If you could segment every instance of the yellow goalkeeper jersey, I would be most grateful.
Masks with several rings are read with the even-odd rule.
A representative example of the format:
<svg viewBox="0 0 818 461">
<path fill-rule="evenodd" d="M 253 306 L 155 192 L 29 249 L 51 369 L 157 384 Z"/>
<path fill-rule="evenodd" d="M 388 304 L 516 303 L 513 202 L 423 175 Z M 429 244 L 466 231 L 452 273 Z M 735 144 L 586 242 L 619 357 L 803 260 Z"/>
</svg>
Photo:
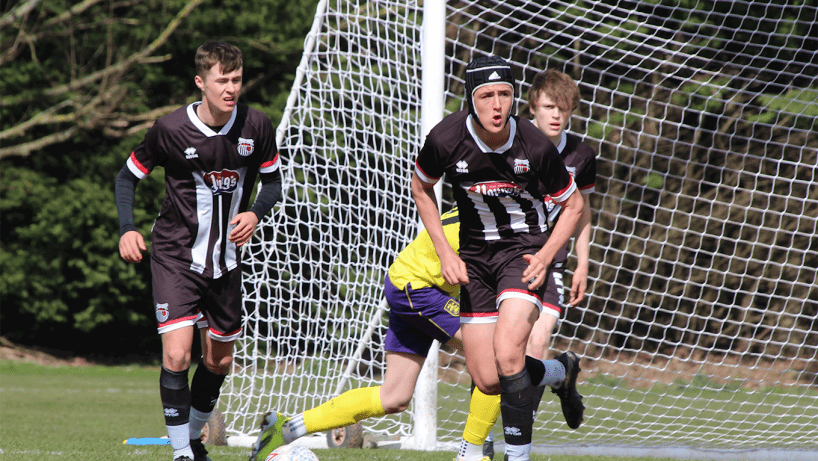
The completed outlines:
<svg viewBox="0 0 818 461">
<path fill-rule="evenodd" d="M 460 286 L 453 286 L 446 283 L 441 274 L 440 261 L 428 232 L 424 229 L 405 249 L 400 252 L 396 260 L 390 267 L 388 272 L 389 278 L 393 285 L 402 290 L 410 283 L 413 289 L 428 287 L 437 287 L 453 297 L 459 296 Z M 455 252 L 459 254 L 459 234 L 460 224 L 457 209 L 455 208 L 440 216 L 446 238 Z"/>
</svg>

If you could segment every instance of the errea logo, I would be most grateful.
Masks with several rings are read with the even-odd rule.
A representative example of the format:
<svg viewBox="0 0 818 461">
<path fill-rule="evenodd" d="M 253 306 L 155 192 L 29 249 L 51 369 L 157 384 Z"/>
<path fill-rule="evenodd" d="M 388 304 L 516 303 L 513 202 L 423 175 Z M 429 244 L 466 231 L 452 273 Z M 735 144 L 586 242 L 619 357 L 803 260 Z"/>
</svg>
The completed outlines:
<svg viewBox="0 0 818 461">
<path fill-rule="evenodd" d="M 468 164 L 465 160 L 461 160 L 456 163 L 456 172 L 461 173 L 468 173 Z"/>
<path fill-rule="evenodd" d="M 192 147 L 188 147 L 184 152 L 185 154 L 185 158 L 189 160 L 191 159 L 198 158 L 198 154 L 196 152 L 196 148 Z"/>
</svg>

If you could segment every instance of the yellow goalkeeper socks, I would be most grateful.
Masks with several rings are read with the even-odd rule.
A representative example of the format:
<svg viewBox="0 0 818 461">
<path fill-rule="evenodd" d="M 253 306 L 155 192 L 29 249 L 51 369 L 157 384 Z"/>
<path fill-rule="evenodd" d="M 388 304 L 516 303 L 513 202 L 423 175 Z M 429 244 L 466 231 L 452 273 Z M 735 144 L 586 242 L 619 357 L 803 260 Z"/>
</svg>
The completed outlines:
<svg viewBox="0 0 818 461">
<path fill-rule="evenodd" d="M 364 419 L 385 415 L 380 396 L 380 386 L 354 389 L 347 391 L 336 397 L 318 406 L 303 413 L 304 424 L 308 433 L 324 431 L 348 426 Z M 499 395 L 498 397 L 498 410 L 499 408 Z"/>
<path fill-rule="evenodd" d="M 469 443 L 481 446 L 491 431 L 500 413 L 500 395 L 487 395 L 483 393 L 475 387 L 471 397 L 469 413 L 463 434 L 463 439 Z"/>
</svg>

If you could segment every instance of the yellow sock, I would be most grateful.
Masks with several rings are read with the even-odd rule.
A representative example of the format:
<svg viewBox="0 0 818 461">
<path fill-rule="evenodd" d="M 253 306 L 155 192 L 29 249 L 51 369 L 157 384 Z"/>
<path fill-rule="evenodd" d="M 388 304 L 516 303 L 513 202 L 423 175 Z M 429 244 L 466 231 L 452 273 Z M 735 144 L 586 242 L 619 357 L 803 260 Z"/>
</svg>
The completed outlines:
<svg viewBox="0 0 818 461">
<path fill-rule="evenodd" d="M 348 426 L 364 419 L 385 415 L 380 397 L 380 386 L 354 389 L 347 391 L 336 397 L 318 406 L 303 413 L 304 424 L 308 433 L 320 432 Z"/>
<path fill-rule="evenodd" d="M 479 389 L 475 387 L 470 402 L 470 409 L 466 424 L 463 433 L 463 439 L 470 443 L 477 445 L 482 445 L 493 427 L 500 413 L 500 395 L 485 395 Z"/>
</svg>

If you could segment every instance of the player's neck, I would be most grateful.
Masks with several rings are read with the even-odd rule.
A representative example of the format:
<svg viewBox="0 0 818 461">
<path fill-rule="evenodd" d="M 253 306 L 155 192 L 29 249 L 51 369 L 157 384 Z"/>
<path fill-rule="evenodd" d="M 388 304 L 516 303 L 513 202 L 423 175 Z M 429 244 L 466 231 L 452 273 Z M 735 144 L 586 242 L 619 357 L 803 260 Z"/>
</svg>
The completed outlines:
<svg viewBox="0 0 818 461">
<path fill-rule="evenodd" d="M 495 151 L 507 143 L 510 135 L 511 130 L 509 121 L 507 120 L 506 124 L 500 131 L 495 133 L 485 129 L 477 123 L 472 123 L 476 134 L 485 143 L 487 147 L 493 151 Z"/>
<path fill-rule="evenodd" d="M 223 112 L 210 105 L 206 98 L 197 106 L 196 114 L 202 122 L 209 126 L 223 126 L 228 123 L 232 115 L 232 111 L 228 112 Z"/>
</svg>

